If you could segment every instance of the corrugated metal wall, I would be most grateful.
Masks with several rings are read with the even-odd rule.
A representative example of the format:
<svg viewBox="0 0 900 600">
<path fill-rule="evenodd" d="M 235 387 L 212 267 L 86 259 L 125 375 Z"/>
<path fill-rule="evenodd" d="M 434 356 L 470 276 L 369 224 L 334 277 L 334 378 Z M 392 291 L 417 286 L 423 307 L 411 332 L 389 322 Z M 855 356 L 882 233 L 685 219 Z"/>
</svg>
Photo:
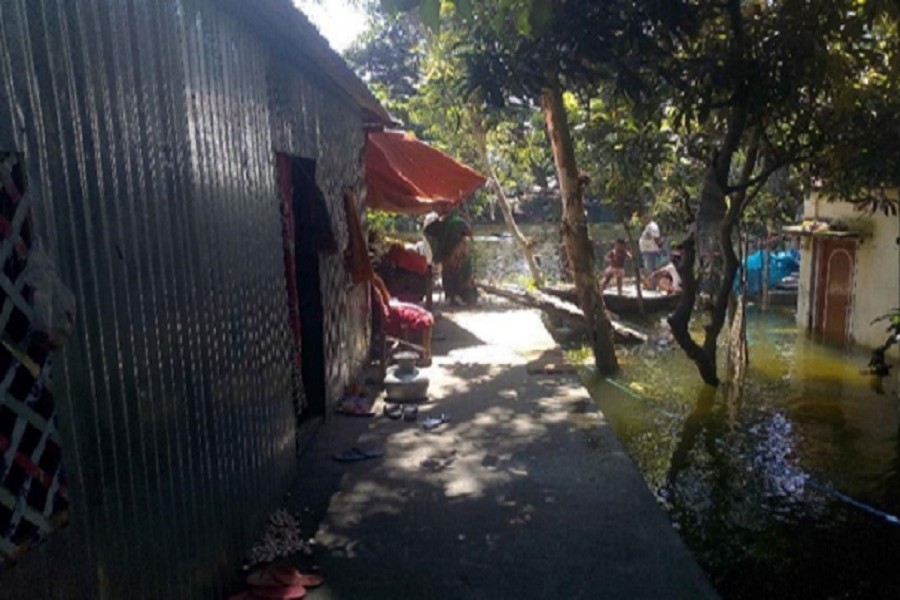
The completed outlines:
<svg viewBox="0 0 900 600">
<path fill-rule="evenodd" d="M 57 361 L 55 386 L 72 500 L 72 524 L 0 577 L 0 598 L 217 597 L 254 531 L 252 522 L 274 506 L 292 474 L 295 441 L 280 214 L 274 175 L 275 151 L 317 159 L 319 182 L 329 202 L 339 243 L 347 241 L 340 192 L 347 185 L 361 191 L 363 135 L 356 107 L 320 79 L 300 73 L 287 57 L 275 57 L 258 37 L 209 2 L 182 0 L 1 0 L 0 5 L 0 148 L 25 153 L 37 231 L 78 301 L 78 327 Z M 329 388 L 335 394 L 367 350 L 365 290 L 350 288 L 339 256 L 328 256 L 322 264 Z"/>
<path fill-rule="evenodd" d="M 270 93 L 275 109 L 271 114 L 274 147 L 287 154 L 306 157 L 317 157 L 317 182 L 328 200 L 333 229 L 340 248 L 345 248 L 348 242 L 348 234 L 342 201 L 344 188 L 350 187 L 360 199 L 364 198 L 364 176 L 362 156 L 365 141 L 363 131 L 358 122 L 347 118 L 342 112 L 329 109 L 330 98 L 321 92 L 321 85 L 312 79 L 291 77 L 291 67 L 282 62 L 272 66 L 269 79 Z M 368 353 L 369 316 L 365 286 L 352 287 L 344 268 L 342 254 L 321 255 L 321 272 L 325 312 L 326 376 L 332 396 L 337 394 L 350 375 L 354 365 L 359 365 Z"/>
</svg>

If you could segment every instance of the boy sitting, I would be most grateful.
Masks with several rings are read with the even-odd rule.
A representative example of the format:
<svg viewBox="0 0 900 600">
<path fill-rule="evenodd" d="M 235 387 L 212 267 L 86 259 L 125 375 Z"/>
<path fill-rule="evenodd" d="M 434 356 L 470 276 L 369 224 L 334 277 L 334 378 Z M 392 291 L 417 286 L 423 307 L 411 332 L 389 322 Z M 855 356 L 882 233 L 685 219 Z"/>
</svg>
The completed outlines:
<svg viewBox="0 0 900 600">
<path fill-rule="evenodd" d="M 682 251 L 679 245 L 672 249 L 670 262 L 661 268 L 651 273 L 644 279 L 643 284 L 644 288 L 651 290 L 655 288 L 667 294 L 672 294 L 681 292 L 682 288 L 682 281 L 677 269 L 677 263 L 680 259 Z"/>
</svg>

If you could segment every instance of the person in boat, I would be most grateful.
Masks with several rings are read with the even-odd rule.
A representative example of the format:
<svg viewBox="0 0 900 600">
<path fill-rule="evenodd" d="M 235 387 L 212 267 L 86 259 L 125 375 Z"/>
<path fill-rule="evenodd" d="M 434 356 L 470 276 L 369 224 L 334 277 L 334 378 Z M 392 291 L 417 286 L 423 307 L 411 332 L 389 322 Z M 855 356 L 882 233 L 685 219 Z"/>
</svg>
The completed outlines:
<svg viewBox="0 0 900 600">
<path fill-rule="evenodd" d="M 643 282 L 643 288 L 650 290 L 657 289 L 667 294 L 673 294 L 682 292 L 682 280 L 677 268 L 677 263 L 682 254 L 682 248 L 679 246 L 674 246 L 670 254 L 670 262 L 648 275 Z"/>
<path fill-rule="evenodd" d="M 425 231 L 433 256 L 433 262 L 441 264 L 442 283 L 445 296 L 451 304 L 473 305 L 477 300 L 477 291 L 474 281 L 474 269 L 470 249 L 470 243 L 472 232 L 470 225 L 452 205 L 444 205 L 439 208 L 440 217 L 426 226 Z"/>
<path fill-rule="evenodd" d="M 601 295 L 612 278 L 616 279 L 617 290 L 620 297 L 623 293 L 623 285 L 625 261 L 633 258 L 632 254 L 628 251 L 626 243 L 624 239 L 617 239 L 612 249 L 606 254 L 605 258 L 606 268 L 604 272 L 604 277 L 601 286 Z"/>
<path fill-rule="evenodd" d="M 660 268 L 660 261 L 662 254 L 663 241 L 661 237 L 660 228 L 650 215 L 642 215 L 641 222 L 644 228 L 639 239 L 639 247 L 645 273 L 653 273 Z"/>
</svg>

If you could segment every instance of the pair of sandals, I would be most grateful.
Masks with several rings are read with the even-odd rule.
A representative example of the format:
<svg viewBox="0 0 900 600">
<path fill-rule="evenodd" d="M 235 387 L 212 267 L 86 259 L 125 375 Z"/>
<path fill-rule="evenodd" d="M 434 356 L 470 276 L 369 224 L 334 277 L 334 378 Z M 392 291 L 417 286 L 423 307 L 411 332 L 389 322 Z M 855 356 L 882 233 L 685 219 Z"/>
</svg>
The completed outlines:
<svg viewBox="0 0 900 600">
<path fill-rule="evenodd" d="M 413 422 L 417 420 L 418 412 L 418 407 L 414 405 L 408 405 L 389 403 L 384 405 L 384 414 L 388 417 L 396 420 L 402 418 L 406 421 Z M 442 413 L 440 415 L 427 417 L 422 423 L 423 430 L 430 431 L 451 420 L 446 414 Z"/>
<path fill-rule="evenodd" d="M 391 419 L 398 420 L 402 418 L 404 421 L 411 422 L 416 422 L 418 415 L 418 407 L 414 405 L 391 403 L 385 403 L 383 410 L 384 415 Z"/>
<path fill-rule="evenodd" d="M 261 599 L 282 600 L 292 600 L 304 598 L 307 594 L 307 589 L 317 587 L 324 583 L 324 577 L 318 574 L 301 573 L 291 565 L 286 563 L 279 563 L 264 567 L 251 573 L 247 578 L 246 582 L 250 589 L 237 595 L 232 596 L 230 600 L 257 600 Z"/>
</svg>

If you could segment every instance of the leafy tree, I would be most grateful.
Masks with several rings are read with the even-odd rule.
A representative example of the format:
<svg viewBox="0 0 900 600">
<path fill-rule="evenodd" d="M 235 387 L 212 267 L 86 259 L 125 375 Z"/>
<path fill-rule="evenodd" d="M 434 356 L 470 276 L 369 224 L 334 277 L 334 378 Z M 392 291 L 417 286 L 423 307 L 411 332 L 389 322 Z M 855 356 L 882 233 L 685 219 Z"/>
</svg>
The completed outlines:
<svg viewBox="0 0 900 600">
<path fill-rule="evenodd" d="M 533 253 L 533 243 L 522 234 L 515 222 L 511 206 L 502 182 L 514 181 L 518 186 L 527 184 L 539 170 L 540 162 L 523 138 L 521 130 L 509 126 L 509 116 L 514 112 L 517 123 L 523 111 L 485 112 L 483 105 L 465 93 L 465 68 L 453 51 L 466 33 L 459 27 L 445 27 L 440 33 L 426 30 L 410 16 L 403 14 L 374 19 L 374 28 L 348 55 L 348 59 L 365 79 L 379 84 L 376 90 L 396 114 L 401 114 L 419 136 L 466 163 L 474 165 L 489 175 L 493 192 L 490 202 L 491 215 L 495 206 L 499 206 L 512 234 L 522 250 L 535 282 L 542 286 L 543 277 Z M 484 212 L 484 195 L 481 202 L 476 202 L 475 213 Z M 398 67 L 391 66 L 396 59 L 404 62 Z M 409 52 L 414 52 L 415 60 L 409 58 Z"/>
<path fill-rule="evenodd" d="M 696 218 L 696 250 L 702 260 L 711 264 L 717 289 L 702 343 L 695 341 L 689 330 L 697 289 L 694 246 L 690 247 L 683 268 L 686 292 L 680 306 L 669 320 L 677 340 L 697 365 L 704 380 L 714 386 L 719 381 L 716 364 L 717 341 L 725 321 L 734 277 L 739 265 L 733 242 L 734 231 L 747 208 L 758 198 L 771 175 L 793 165 L 809 164 L 835 153 L 851 137 L 842 132 L 852 120 L 859 123 L 860 130 L 872 133 L 878 122 L 868 109 L 885 91 L 863 81 L 896 81 L 896 25 L 884 11 L 868 12 L 855 0 L 820 3 L 814 13 L 805 0 L 699 2 L 677 1 L 631 3 L 628 15 L 630 32 L 641 37 L 641 55 L 620 56 L 645 89 L 664 89 L 668 98 L 658 109 L 671 111 L 676 131 L 690 141 L 692 154 L 703 161 L 705 173 Z M 859 171 L 844 162 L 832 161 L 831 181 L 860 184 Z"/>
<path fill-rule="evenodd" d="M 424 64 L 426 57 L 425 40 L 422 33 L 409 18 L 403 15 L 388 15 L 378 10 L 369 10 L 370 23 L 368 30 L 345 52 L 344 57 L 357 73 L 369 86 L 391 114 L 420 134 L 422 129 L 416 129 L 416 122 L 410 120 L 409 103 L 418 93 L 422 82 Z"/>
<path fill-rule="evenodd" d="M 579 171 L 572 134 L 563 97 L 564 89 L 575 82 L 589 80 L 584 75 L 595 71 L 592 65 L 611 41 L 609 24 L 615 21 L 616 11 L 610 12 L 604 3 L 581 1 L 564 2 L 503 0 L 477 3 L 456 1 L 457 18 L 466 25 L 466 38 L 456 51 L 466 59 L 466 74 L 478 98 L 492 106 L 508 106 L 511 97 L 529 103 L 539 103 L 553 155 L 563 209 L 562 233 L 579 299 L 587 321 L 598 371 L 609 373 L 618 369 L 610 322 L 605 310 L 594 271 L 593 250 L 588 233 L 583 199 L 585 182 Z M 383 4 L 390 8 L 408 9 L 415 5 L 423 21 L 434 29 L 440 24 L 440 11 L 434 12 L 434 1 L 404 2 L 384 0 Z M 577 43 L 570 43 L 573 32 L 579 35 Z M 584 27 L 570 27 L 579 21 Z"/>
<path fill-rule="evenodd" d="M 595 357 L 602 372 L 616 367 L 602 302 L 597 290 L 584 214 L 583 184 L 563 92 L 596 99 L 601 84 L 628 103 L 632 116 L 597 124 L 611 128 L 613 155 L 606 136 L 599 146 L 614 162 L 603 184 L 612 192 L 637 184 L 652 189 L 659 180 L 680 182 L 669 206 L 688 204 L 694 208 L 694 234 L 681 267 L 685 290 L 682 303 L 669 320 L 678 343 L 695 362 L 704 381 L 718 385 L 717 346 L 725 323 L 739 261 L 735 248 L 735 230 L 749 210 L 761 216 L 769 180 L 807 168 L 829 195 L 856 200 L 869 208 L 894 209 L 880 190 L 900 184 L 900 154 L 897 150 L 900 112 L 897 2 L 882 0 L 836 0 L 816 3 L 805 0 L 607 0 L 600 2 L 585 0 L 497 0 L 479 3 L 455 0 L 458 16 L 466 25 L 466 39 L 455 50 L 466 62 L 467 77 L 487 104 L 506 105 L 512 98 L 540 103 L 554 157 L 564 210 L 564 235 L 582 305 L 592 329 Z M 697 267 L 715 291 L 701 341 L 694 338 L 690 328 L 699 287 Z M 424 24 L 438 28 L 441 3 L 436 0 L 381 0 L 403 10 L 416 7 Z M 634 181 L 628 174 L 636 165 L 630 155 L 642 157 L 667 147 L 670 135 L 675 137 L 674 153 Z M 696 189 L 696 198 L 684 199 Z"/>
</svg>

